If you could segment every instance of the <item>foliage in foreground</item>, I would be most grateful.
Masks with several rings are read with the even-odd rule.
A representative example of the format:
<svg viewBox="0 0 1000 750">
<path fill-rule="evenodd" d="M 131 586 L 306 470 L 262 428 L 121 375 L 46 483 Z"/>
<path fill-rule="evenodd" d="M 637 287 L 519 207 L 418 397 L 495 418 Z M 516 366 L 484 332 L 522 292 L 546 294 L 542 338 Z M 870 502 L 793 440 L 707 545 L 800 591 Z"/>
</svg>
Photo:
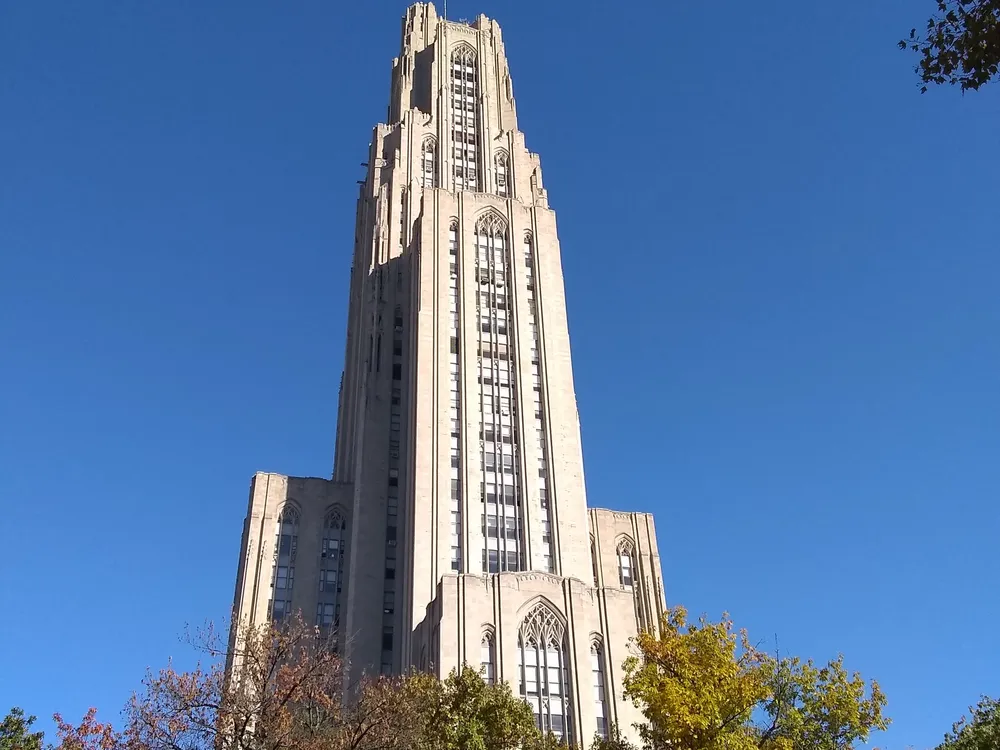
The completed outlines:
<svg viewBox="0 0 1000 750">
<path fill-rule="evenodd" d="M 208 664 L 183 673 L 171 667 L 147 674 L 140 689 L 126 705 L 123 730 L 99 721 L 93 708 L 77 726 L 57 718 L 59 742 L 54 750 L 321 750 L 555 750 L 559 745 L 553 737 L 538 732 L 530 706 L 512 693 L 508 683 L 486 684 L 480 674 L 468 667 L 441 680 L 422 672 L 402 677 L 364 676 L 355 684 L 345 687 L 345 675 L 340 658 L 320 640 L 318 632 L 299 620 L 281 628 L 244 628 L 236 640 L 239 649 L 230 652 L 225 641 L 211 630 L 196 635 L 190 642 L 206 656 Z M 4 747 L 0 750 L 42 750 L 38 747 Z M 227 678 L 226 661 L 233 663 L 232 679 Z"/>
<path fill-rule="evenodd" d="M 14 706 L 0 724 L 0 750 L 42 750 L 43 732 L 30 732 L 31 727 L 36 720 L 36 716 L 25 716 L 24 711 Z"/>
<path fill-rule="evenodd" d="M 919 54 L 920 58 L 915 69 L 922 84 L 921 92 L 926 92 L 929 85 L 944 84 L 959 85 L 962 91 L 976 90 L 997 76 L 1000 65 L 1000 0 L 936 0 L 937 13 L 928 20 L 924 34 L 918 34 L 917 29 L 912 29 L 908 38 L 898 42 L 901 49 L 909 49 Z"/>
<path fill-rule="evenodd" d="M 1000 747 L 1000 700 L 983 696 L 977 706 L 970 708 L 971 718 L 962 717 L 953 727 L 951 732 L 946 734 L 944 740 L 935 750 L 995 750 Z"/>
<path fill-rule="evenodd" d="M 642 739 L 648 748 L 680 748 L 687 750 L 850 750 L 867 739 L 872 731 L 887 728 L 889 721 L 882 712 L 886 699 L 875 681 L 868 684 L 858 674 L 848 676 L 841 657 L 821 667 L 797 658 L 771 656 L 751 644 L 745 631 L 736 632 L 728 616 L 714 624 L 702 617 L 698 624 L 688 623 L 685 609 L 676 607 L 664 615 L 659 635 L 644 633 L 636 639 L 640 655 L 629 658 L 625 666 L 625 693 L 643 712 L 648 722 L 638 728 Z"/>
</svg>

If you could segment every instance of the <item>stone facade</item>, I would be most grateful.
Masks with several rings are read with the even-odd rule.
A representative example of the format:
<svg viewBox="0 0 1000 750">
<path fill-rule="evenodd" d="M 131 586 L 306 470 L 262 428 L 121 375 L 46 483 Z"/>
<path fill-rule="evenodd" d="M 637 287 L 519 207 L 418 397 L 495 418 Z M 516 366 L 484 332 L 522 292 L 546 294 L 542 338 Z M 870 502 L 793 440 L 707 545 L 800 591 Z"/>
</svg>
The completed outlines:
<svg viewBox="0 0 1000 750">
<path fill-rule="evenodd" d="M 235 596 L 236 622 L 263 622 L 299 610 L 335 635 L 352 668 L 397 673 L 415 666 L 443 675 L 465 663 L 481 668 L 491 679 L 507 679 L 534 707 L 540 725 L 583 745 L 613 722 L 630 735 L 636 710 L 622 698 L 621 666 L 638 628 L 656 628 L 665 604 L 652 516 L 587 508 L 558 236 L 536 153 L 529 152 L 517 124 L 512 88 L 499 25 L 482 15 L 472 24 L 443 21 L 431 4 L 415 4 L 403 18 L 402 53 L 393 63 L 389 121 L 375 128 L 357 209 L 344 372 L 341 383 L 333 480 L 257 474 L 253 480 Z"/>
</svg>

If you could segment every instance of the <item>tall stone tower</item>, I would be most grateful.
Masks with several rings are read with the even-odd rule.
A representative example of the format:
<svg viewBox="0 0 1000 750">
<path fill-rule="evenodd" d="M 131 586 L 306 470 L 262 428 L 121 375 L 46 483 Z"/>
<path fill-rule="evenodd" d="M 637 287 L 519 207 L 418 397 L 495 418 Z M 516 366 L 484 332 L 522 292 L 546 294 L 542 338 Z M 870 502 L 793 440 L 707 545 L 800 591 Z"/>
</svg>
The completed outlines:
<svg viewBox="0 0 1000 750">
<path fill-rule="evenodd" d="M 656 628 L 665 603 L 652 516 L 587 508 L 559 244 L 538 157 L 529 151 L 518 127 L 512 85 L 499 24 L 481 15 L 474 23 L 444 21 L 429 2 L 410 6 L 402 22 L 402 54 L 393 61 L 388 123 L 376 126 L 357 205 L 345 362 L 340 391 L 333 480 L 259 473 L 253 478 L 235 599 L 235 621 L 258 623 L 300 611 L 334 636 L 352 668 L 397 673 L 415 667 L 443 675 L 466 664 L 482 669 L 488 680 L 505 679 L 533 706 L 540 727 L 584 745 L 614 722 L 628 735 L 637 712 L 622 698 L 621 669 L 629 639 L 641 628 Z"/>
</svg>

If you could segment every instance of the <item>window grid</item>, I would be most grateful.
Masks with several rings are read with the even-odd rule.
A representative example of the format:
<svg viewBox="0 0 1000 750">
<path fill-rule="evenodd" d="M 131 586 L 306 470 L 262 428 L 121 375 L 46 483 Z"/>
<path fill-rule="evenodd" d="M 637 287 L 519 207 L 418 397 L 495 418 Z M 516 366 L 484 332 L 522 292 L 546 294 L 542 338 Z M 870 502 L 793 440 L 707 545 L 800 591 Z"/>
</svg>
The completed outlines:
<svg viewBox="0 0 1000 750">
<path fill-rule="evenodd" d="M 299 522 L 299 511 L 287 503 L 280 512 L 277 520 L 275 546 L 271 585 L 272 599 L 268 608 L 271 619 L 277 623 L 285 619 L 291 614 L 291 603 L 294 574 L 294 565 L 296 560 Z"/>
<path fill-rule="evenodd" d="M 552 529 L 553 525 L 553 513 L 550 505 L 548 475 L 546 430 L 542 400 L 542 383 L 540 362 L 536 289 L 534 272 L 536 264 L 535 251 L 531 234 L 525 234 L 523 242 L 523 247 L 527 285 L 527 295 L 529 311 L 529 332 L 531 339 L 531 370 L 534 423 L 539 457 L 537 481 L 537 488 L 543 513 L 542 522 L 543 531 L 542 542 L 542 568 L 547 572 L 554 572 Z"/>
<path fill-rule="evenodd" d="M 619 568 L 619 578 L 621 587 L 632 588 L 634 584 L 634 546 L 631 540 L 627 538 L 622 538 L 617 545 L 617 553 Z"/>
<path fill-rule="evenodd" d="M 331 629 L 324 635 L 333 637 L 340 623 L 344 563 L 347 540 L 346 521 L 339 510 L 333 509 L 328 512 L 324 520 L 322 543 L 320 553 L 320 574 L 316 624 L 322 629 Z"/>
<path fill-rule="evenodd" d="M 478 186 L 478 140 L 476 131 L 477 109 L 476 103 L 477 87 L 477 61 L 475 51 L 467 45 L 461 45 L 451 54 L 452 120 L 452 136 L 453 190 L 476 190 Z"/>
<path fill-rule="evenodd" d="M 510 197 L 509 170 L 509 159 L 506 153 L 501 151 L 496 154 L 494 161 L 494 166 L 496 194 L 501 197 Z"/>
<path fill-rule="evenodd" d="M 550 731 L 560 740 L 572 745 L 571 707 L 570 684 L 566 659 L 565 632 L 561 622 L 549 606 L 540 602 L 531 611 L 522 623 L 518 635 L 518 664 L 520 683 L 520 695 L 531 707 L 535 717 L 537 727 L 544 732 Z"/>
<path fill-rule="evenodd" d="M 433 138 L 429 137 L 422 142 L 421 151 L 421 178 L 423 187 L 437 187 L 437 143 Z"/>
<path fill-rule="evenodd" d="M 598 736 L 604 739 L 608 739 L 608 724 L 606 690 L 603 661 L 603 649 L 600 643 L 595 641 L 591 646 L 590 652 L 593 690 L 593 697 L 595 705 L 596 723 L 596 731 Z"/>
<path fill-rule="evenodd" d="M 480 421 L 483 515 L 482 571 L 489 573 L 524 570 L 523 548 L 522 483 L 518 459 L 517 408 L 516 391 L 512 388 L 511 375 L 515 368 L 512 343 L 509 339 L 506 326 L 506 309 L 499 309 L 497 297 L 501 295 L 506 299 L 506 281 L 510 274 L 510 262 L 505 227 L 499 216 L 490 213 L 477 222 L 475 236 L 475 274 L 479 289 L 476 298 L 476 328 L 478 332 L 478 372 L 481 385 Z"/>
<path fill-rule="evenodd" d="M 401 415 L 403 327 L 403 314 L 401 306 L 396 305 L 393 314 L 392 374 L 393 378 L 390 405 L 390 422 L 388 460 L 386 526 L 383 592 L 383 635 L 381 657 L 381 671 L 385 674 L 391 673 L 393 652 L 393 632 L 395 603 L 397 558 L 399 541 L 398 532 L 398 513 L 401 484 L 400 470 L 401 460 Z"/>
<path fill-rule="evenodd" d="M 453 223 L 449 230 L 449 300 L 450 334 L 452 342 L 449 365 L 450 377 L 450 403 L 449 407 L 451 451 L 450 455 L 451 475 L 450 566 L 452 571 L 463 572 L 462 513 L 463 509 L 462 470 L 461 366 L 460 347 L 461 336 L 459 324 L 458 279 L 459 254 L 458 249 L 458 226 Z"/>
<path fill-rule="evenodd" d="M 483 636 L 481 644 L 481 673 L 486 684 L 491 685 L 495 683 L 495 640 L 492 632 L 486 632 Z"/>
</svg>

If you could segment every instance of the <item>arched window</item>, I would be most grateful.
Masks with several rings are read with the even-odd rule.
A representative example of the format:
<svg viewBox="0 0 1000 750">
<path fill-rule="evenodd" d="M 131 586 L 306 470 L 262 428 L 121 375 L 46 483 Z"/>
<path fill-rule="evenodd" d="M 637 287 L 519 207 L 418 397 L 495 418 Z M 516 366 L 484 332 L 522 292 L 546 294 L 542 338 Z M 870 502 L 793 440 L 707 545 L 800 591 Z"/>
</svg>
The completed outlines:
<svg viewBox="0 0 1000 750">
<path fill-rule="evenodd" d="M 591 536 L 590 539 L 590 552 L 592 560 L 592 566 L 594 582 L 595 586 L 599 586 L 599 562 L 596 547 L 595 537 Z"/>
<path fill-rule="evenodd" d="M 521 624 L 518 636 L 518 657 L 520 677 L 520 696 L 532 707 L 538 728 L 544 732 L 551 731 L 557 738 L 572 744 L 572 731 L 565 629 L 562 622 L 550 606 L 539 601 L 530 611 Z"/>
<path fill-rule="evenodd" d="M 496 192 L 498 196 L 505 197 L 509 197 L 510 193 L 509 178 L 509 159 L 507 153 L 500 151 L 495 154 L 494 165 Z"/>
<path fill-rule="evenodd" d="M 607 695 L 604 668 L 604 658 L 602 642 L 598 639 L 593 639 L 590 652 L 593 690 L 593 697 L 595 705 L 596 723 L 596 733 L 602 738 L 608 738 Z"/>
<path fill-rule="evenodd" d="M 423 140 L 421 148 L 421 175 L 423 187 L 437 187 L 437 144 L 434 138 L 428 137 Z"/>
<path fill-rule="evenodd" d="M 634 554 L 634 544 L 628 537 L 624 537 L 619 540 L 617 547 L 617 552 L 619 567 L 620 584 L 624 587 L 633 587 L 635 577 Z"/>
<path fill-rule="evenodd" d="M 483 633 L 481 644 L 481 673 L 486 684 L 491 685 L 495 683 L 495 672 L 496 668 L 495 651 L 495 639 L 491 630 L 488 630 Z"/>
<path fill-rule="evenodd" d="M 460 44 L 451 54 L 452 136 L 453 189 L 457 191 L 462 190 L 476 190 L 478 185 L 477 82 L 477 63 L 476 54 L 470 45 Z"/>
<path fill-rule="evenodd" d="M 339 625 L 339 619 L 341 612 L 341 593 L 343 585 L 343 574 L 347 537 L 346 522 L 340 509 L 331 509 L 324 519 L 320 566 L 316 624 L 330 635 Z"/>
<path fill-rule="evenodd" d="M 299 523 L 299 511 L 293 506 L 287 503 L 280 512 L 277 520 L 274 563 L 272 579 L 272 594 L 269 613 L 273 622 L 280 622 L 288 618 L 291 613 L 292 590 L 294 582 L 294 570 L 297 548 L 297 539 Z"/>
</svg>

